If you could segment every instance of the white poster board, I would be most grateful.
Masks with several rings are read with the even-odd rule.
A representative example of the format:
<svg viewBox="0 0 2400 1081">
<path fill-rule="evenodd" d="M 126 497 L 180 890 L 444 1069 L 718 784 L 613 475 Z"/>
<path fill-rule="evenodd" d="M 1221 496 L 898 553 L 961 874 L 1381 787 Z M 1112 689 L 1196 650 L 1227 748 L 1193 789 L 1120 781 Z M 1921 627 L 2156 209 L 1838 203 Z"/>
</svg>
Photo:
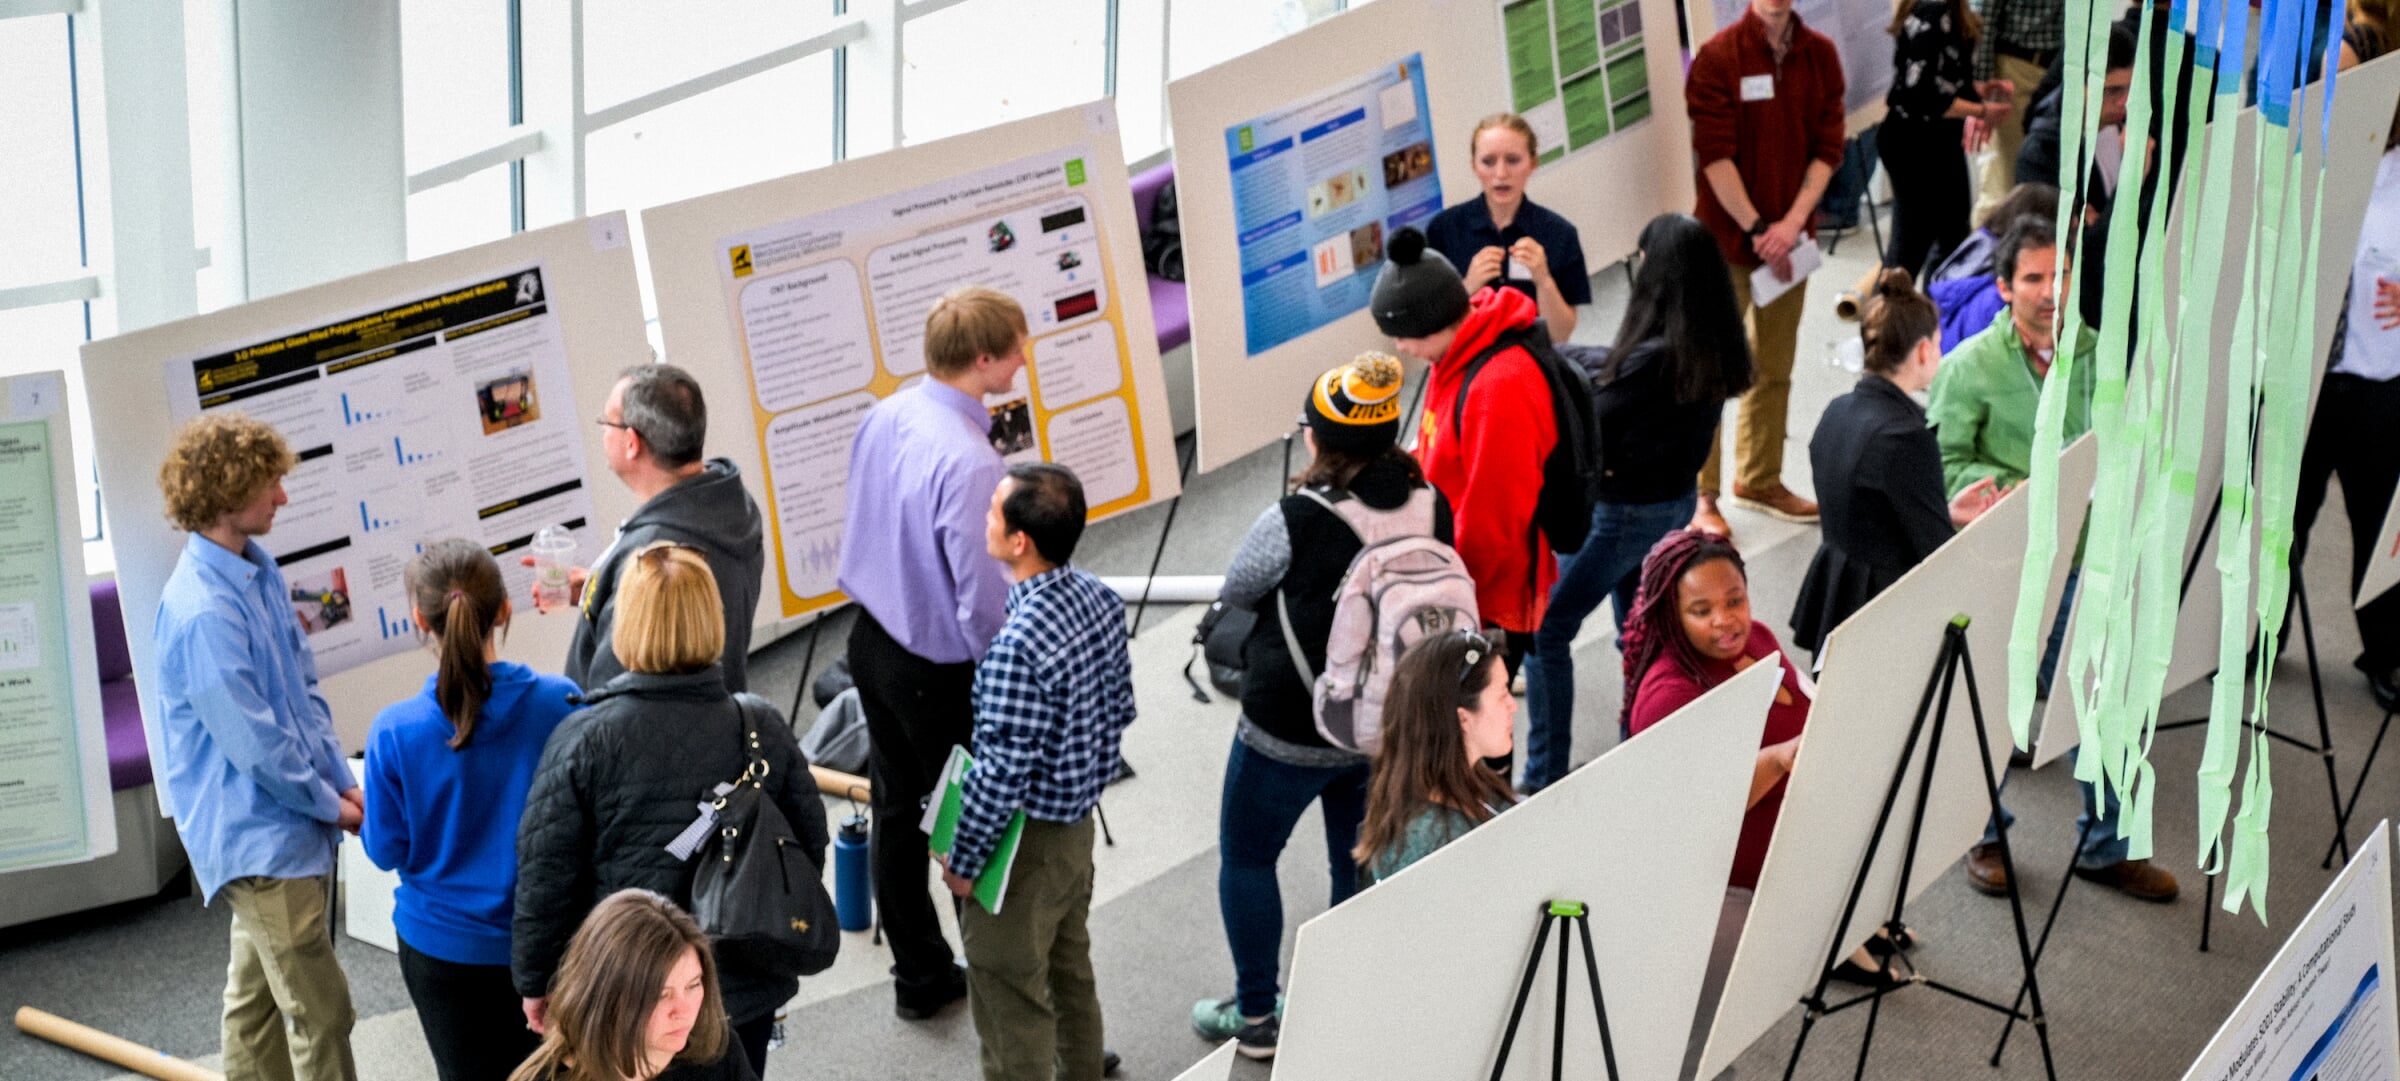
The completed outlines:
<svg viewBox="0 0 2400 1081">
<path fill-rule="evenodd" d="M 722 446 L 767 493 L 776 584 L 761 597 L 767 618 L 790 618 L 843 602 L 837 583 L 851 439 L 874 403 L 923 376 L 925 314 L 951 288 L 981 283 L 1011 294 L 1027 309 L 1031 361 L 1010 393 L 988 397 L 994 446 L 1012 461 L 1047 458 L 1077 471 L 1095 520 L 1177 495 L 1176 457 L 1114 106 L 1104 101 L 648 210 L 642 214 L 668 359 L 694 373 L 730 427 Z"/>
<path fill-rule="evenodd" d="M 2319 358 L 2331 342 L 2352 264 L 2358 235 L 2400 90 L 2400 61 L 2388 56 L 2339 74 L 2331 122 L 2330 158 L 2312 132 L 2304 149 L 2304 174 L 2313 178 L 2318 161 L 2327 161 L 2328 174 L 2321 213 L 2323 241 L 2317 254 L 2317 307 L 2313 340 Z M 2226 378 L 2211 378 L 2210 429 L 2199 474 L 2200 502 L 2196 507 L 2185 567 L 2198 566 L 2179 612 L 2173 653 L 2163 691 L 2168 696 L 2208 677 L 2217 668 L 2222 580 L 2215 569 L 2222 529 L 2211 528 L 2203 538 L 2199 531 L 2220 491 L 2224 450 L 2222 427 Z M 2212 333 L 2212 359 L 2229 355 L 2241 294 L 2241 263 L 2248 246 L 2245 231 L 2228 234 Z M 2233 220 L 2247 220 L 2254 195 L 2247 154 L 2256 126 L 2256 107 L 2242 110 L 2232 192 Z M 2177 289 L 2178 246 L 2168 248 L 2169 290 Z M 2322 106 L 2312 97 L 2294 108 L 2294 116 L 2318 117 Z M 2311 402 L 2321 384 L 2324 364 L 2310 365 Z M 2204 156 L 2197 145 L 2186 156 L 2187 177 Z M 2212 136 L 2229 128 L 2221 119 L 2208 126 Z M 2248 618 L 2255 627 L 2255 604 Z"/>
<path fill-rule="evenodd" d="M 1447 206 L 1479 195 L 1467 139 L 1477 120 L 1512 102 L 1504 24 L 1511 6 L 1484 0 L 1376 0 L 1169 85 L 1167 92 L 1176 140 L 1176 182 L 1189 277 L 1200 470 L 1214 469 L 1289 433 L 1310 378 L 1364 350 L 1392 348 L 1362 309 L 1252 356 L 1244 330 L 1243 269 L 1228 131 L 1256 118 L 1300 105 L 1410 54 L 1420 58 L 1430 116 L 1432 164 Z M 1620 40 L 1597 76 L 1610 80 L 1611 130 L 1596 137 L 1586 119 L 1584 148 L 1540 168 L 1528 186 L 1533 199 L 1577 225 L 1589 267 L 1628 255 L 1651 216 L 1694 207 L 1694 180 L 1679 51 L 1671 47 L 1625 49 L 1628 24 L 1648 43 L 1672 42 L 1676 0 L 1635 0 L 1633 13 L 1611 4 Z M 1567 122 L 1536 109 L 1537 131 L 1549 127 L 1544 146 L 1555 145 Z M 1352 270 L 1370 283 L 1380 265 L 1360 268 L 1354 257 Z"/>
<path fill-rule="evenodd" d="M 2393 996 L 2394 948 L 2390 822 L 2380 823 L 2258 977 L 2248 993 L 2183 1076 L 2186 1081 L 2389 1081 L 2400 1077 L 2400 1019 Z"/>
<path fill-rule="evenodd" d="M 1216 1050 L 1194 1064 L 1176 1077 L 1176 1081 L 1229 1081 L 1235 1062 L 1237 1042 L 1229 1040 L 1219 1046 Z"/>
<path fill-rule="evenodd" d="M 1813 990 L 1828 956 L 1860 944 L 1889 915 L 1906 847 L 1907 823 L 1933 741 L 1930 715 L 1850 925 L 1837 925 L 1952 619 L 1963 615 L 1994 768 L 2006 769 L 2010 730 L 2000 706 L 2028 520 L 2026 492 L 2022 489 L 2005 498 L 1841 625 L 1827 639 L 1812 717 L 1824 719 L 1805 731 L 1743 934 L 1697 1076 L 1714 1077 Z M 1917 897 L 1980 837 L 1990 813 L 1964 666 L 1951 698 L 1908 896 Z M 1992 984 L 1984 993 L 2002 995 L 2007 988 Z"/>
<path fill-rule="evenodd" d="M 2400 490 L 2395 490 L 2394 499 L 2384 518 L 2374 550 L 2370 553 L 2360 587 L 2354 600 L 2354 607 L 2362 609 L 2400 582 Z"/>
<path fill-rule="evenodd" d="M 622 369 L 650 362 L 624 215 L 611 213 L 89 344 L 81 354 L 96 430 L 111 433 L 96 450 L 126 620 L 154 761 L 161 755 L 153 627 L 158 599 L 188 536 L 169 525 L 155 477 L 180 418 L 211 408 L 243 411 L 278 426 L 303 462 L 284 482 L 291 499 L 261 543 L 278 558 L 317 656 L 324 692 L 344 747 L 357 751 L 376 710 L 418 692 L 434 662 L 418 648 L 400 575 L 420 540 L 463 535 L 495 548 L 514 597 L 525 597 L 530 580 L 518 553 L 541 525 L 575 523 L 583 562 L 596 557 L 635 500 L 601 465 L 603 429 L 592 423 Z M 542 670 L 557 670 L 574 631 L 573 612 L 538 615 L 521 602 L 502 654 Z"/>
<path fill-rule="evenodd" d="M 0 873 L 94 860 L 114 853 L 117 845 L 93 622 L 83 561 L 64 373 L 50 370 L 0 379 L 0 533 Z"/>
<path fill-rule="evenodd" d="M 1499 1046 L 1544 904 L 1555 899 L 1585 902 L 1619 1069 L 1628 1078 L 1674 1078 L 1682 1061 L 1725 890 L 1764 721 L 1781 675 L 1777 663 L 1756 663 L 1664 721 L 1417 863 L 1302 926 L 1298 935 L 1274 1076 L 1317 1081 L 1486 1076 Z M 1571 1076 L 1600 1076 L 1602 1051 L 1578 940 L 1573 946 L 1567 1014 L 1555 1018 L 1556 936 L 1572 929 L 1556 925 L 1511 1055 L 1511 1077 L 1547 1077 L 1553 1033 L 1563 1023 Z"/>
</svg>

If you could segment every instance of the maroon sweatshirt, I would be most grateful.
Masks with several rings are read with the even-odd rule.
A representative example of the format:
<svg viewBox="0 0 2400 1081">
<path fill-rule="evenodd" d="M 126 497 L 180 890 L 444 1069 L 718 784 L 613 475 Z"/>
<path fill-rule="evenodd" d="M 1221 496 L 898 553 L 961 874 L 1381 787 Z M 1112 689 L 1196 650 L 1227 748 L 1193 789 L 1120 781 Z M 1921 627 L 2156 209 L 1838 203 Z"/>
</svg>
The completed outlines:
<svg viewBox="0 0 2400 1081">
<path fill-rule="evenodd" d="M 1844 74 L 1834 45 L 1827 37 L 1806 27 L 1794 13 L 1791 44 L 1780 62 L 1776 60 L 1762 19 L 1747 9 L 1742 18 L 1705 41 L 1689 67 L 1685 89 L 1697 166 L 1732 159 L 1754 207 L 1771 223 L 1789 212 L 1798 195 L 1811 160 L 1839 168 L 1845 139 Z M 1715 233 L 1726 259 L 1737 268 L 1760 265 L 1746 232 L 1719 202 L 1704 173 L 1699 176 L 1697 217 Z M 1813 234 L 1813 220 L 1802 232 Z"/>
</svg>

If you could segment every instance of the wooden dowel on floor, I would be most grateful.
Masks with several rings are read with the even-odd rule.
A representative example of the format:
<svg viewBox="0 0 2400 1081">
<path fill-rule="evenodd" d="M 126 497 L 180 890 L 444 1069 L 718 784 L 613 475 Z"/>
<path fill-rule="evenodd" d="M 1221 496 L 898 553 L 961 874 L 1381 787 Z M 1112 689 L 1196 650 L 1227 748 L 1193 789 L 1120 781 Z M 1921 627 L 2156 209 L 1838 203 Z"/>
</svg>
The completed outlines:
<svg viewBox="0 0 2400 1081">
<path fill-rule="evenodd" d="M 17 1027 L 28 1034 L 162 1081 L 225 1081 L 224 1075 L 127 1040 L 26 1005 L 14 1014 Z"/>
<path fill-rule="evenodd" d="M 866 778 L 821 766 L 811 765 L 810 769 L 819 788 L 824 794 L 853 799 L 861 803 L 871 802 L 871 784 Z"/>
</svg>

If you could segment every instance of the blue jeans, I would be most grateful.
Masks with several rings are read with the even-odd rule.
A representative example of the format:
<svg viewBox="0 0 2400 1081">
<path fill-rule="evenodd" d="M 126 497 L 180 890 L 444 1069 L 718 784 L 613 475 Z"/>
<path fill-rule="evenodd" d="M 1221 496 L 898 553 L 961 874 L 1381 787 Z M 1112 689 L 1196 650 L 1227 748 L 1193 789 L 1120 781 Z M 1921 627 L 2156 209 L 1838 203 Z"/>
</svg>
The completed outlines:
<svg viewBox="0 0 2400 1081">
<path fill-rule="evenodd" d="M 1830 224 L 1848 227 L 1859 225 L 1861 200 L 1867 196 L 1868 181 L 1878 160 L 1877 128 L 1871 127 L 1855 138 L 1845 142 L 1843 160 L 1830 177 L 1826 191 L 1820 201 L 1820 216 Z"/>
<path fill-rule="evenodd" d="M 1524 774 L 1518 788 L 1528 795 L 1554 782 L 1568 772 L 1575 698 L 1572 642 L 1600 601 L 1614 597 L 1614 618 L 1620 634 L 1635 596 L 1643 559 L 1662 536 L 1689 523 L 1696 507 L 1696 491 L 1675 499 L 1651 504 L 1596 503 L 1594 507 L 1592 529 L 1581 551 L 1563 561 L 1544 618 L 1533 639 L 1526 691 L 1530 715 Z"/>
<path fill-rule="evenodd" d="M 1241 1013 L 1252 1018 L 1274 1013 L 1279 990 L 1278 964 L 1283 928 L 1283 907 L 1277 873 L 1278 858 L 1309 803 L 1321 801 L 1331 886 L 1328 905 L 1337 905 L 1358 891 L 1358 873 L 1352 856 L 1365 810 L 1369 765 L 1365 762 L 1334 768 L 1296 766 L 1275 760 L 1249 747 L 1236 735 L 1227 764 L 1220 813 L 1218 890 L 1221 914 L 1236 972 L 1236 997 Z"/>
<path fill-rule="evenodd" d="M 2104 868 L 2126 860 L 2129 846 L 2118 834 L 2119 803 L 2112 793 L 2105 795 L 2106 815 L 2096 815 L 2094 808 L 2103 801 L 2098 785 L 2080 781 L 2083 809 L 2077 820 L 2079 831 L 2089 824 L 2090 831 L 2077 855 L 2077 865 L 2089 869 Z M 2080 567 L 2069 572 L 2037 677 L 2038 693 L 2046 699 L 2062 651 L 2070 612 L 2079 582 Z M 1999 827 L 2014 825 L 2014 815 L 2003 805 L 1998 826 L 1988 823 L 1982 844 L 1997 843 Z M 2071 766 L 2078 756 L 2078 751 L 2069 751 Z M 2001 784 L 2005 789 L 2006 779 L 2004 774 Z"/>
</svg>

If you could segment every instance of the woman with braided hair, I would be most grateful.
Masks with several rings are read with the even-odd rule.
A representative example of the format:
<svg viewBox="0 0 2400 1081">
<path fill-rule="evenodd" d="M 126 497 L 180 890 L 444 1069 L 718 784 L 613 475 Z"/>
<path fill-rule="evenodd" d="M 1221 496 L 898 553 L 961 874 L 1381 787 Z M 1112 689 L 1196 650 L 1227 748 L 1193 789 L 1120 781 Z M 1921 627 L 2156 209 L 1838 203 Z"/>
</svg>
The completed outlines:
<svg viewBox="0 0 2400 1081">
<path fill-rule="evenodd" d="M 1772 836 L 1785 788 L 1809 713 L 1815 687 L 1796 665 L 1781 659 L 1782 647 L 1771 630 L 1752 618 L 1744 563 L 1738 551 L 1721 535 L 1686 529 L 1670 533 L 1651 549 L 1642 569 L 1641 582 L 1621 642 L 1627 698 L 1622 724 L 1631 739 L 1752 664 L 1772 660 L 1781 665 L 1783 675 L 1767 717 L 1756 759 L 1718 935 L 1718 949 L 1704 982 L 1702 1018 L 1709 1017 L 1735 942 Z M 1875 987 L 1897 983 L 1874 956 L 1862 948 L 1835 970 L 1836 977 Z"/>
</svg>

